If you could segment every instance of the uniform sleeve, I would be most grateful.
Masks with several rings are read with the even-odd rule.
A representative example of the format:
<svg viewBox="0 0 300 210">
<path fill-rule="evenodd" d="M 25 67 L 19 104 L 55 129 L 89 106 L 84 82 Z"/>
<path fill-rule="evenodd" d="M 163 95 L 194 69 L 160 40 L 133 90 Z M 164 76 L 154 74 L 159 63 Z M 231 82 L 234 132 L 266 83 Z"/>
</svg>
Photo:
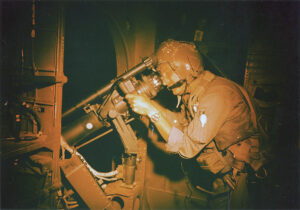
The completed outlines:
<svg viewBox="0 0 300 210">
<path fill-rule="evenodd" d="M 202 97 L 198 104 L 194 105 L 195 116 L 193 120 L 185 127 L 182 130 L 175 127 L 172 128 L 169 136 L 168 143 L 166 146 L 167 149 L 172 152 L 177 152 L 185 158 L 191 158 L 198 154 L 207 144 L 211 142 L 216 135 L 218 131 L 228 116 L 231 109 L 230 94 L 229 90 L 219 89 L 219 90 L 211 92 Z"/>
</svg>

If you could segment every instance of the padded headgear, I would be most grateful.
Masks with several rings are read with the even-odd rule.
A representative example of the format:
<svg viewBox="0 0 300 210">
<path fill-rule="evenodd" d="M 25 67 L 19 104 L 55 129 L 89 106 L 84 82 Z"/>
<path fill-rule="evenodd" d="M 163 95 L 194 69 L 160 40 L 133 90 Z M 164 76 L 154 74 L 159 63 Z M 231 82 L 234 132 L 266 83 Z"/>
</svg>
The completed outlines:
<svg viewBox="0 0 300 210">
<path fill-rule="evenodd" d="M 191 42 L 185 42 L 172 40 L 168 40 L 163 42 L 158 49 L 156 54 L 158 65 L 165 63 L 168 63 L 172 69 L 178 76 L 181 80 L 185 80 L 188 82 L 194 78 L 196 78 L 200 72 L 204 71 L 203 62 L 202 64 L 202 59 L 196 48 L 195 44 Z M 163 71 L 163 69 L 160 70 Z"/>
</svg>

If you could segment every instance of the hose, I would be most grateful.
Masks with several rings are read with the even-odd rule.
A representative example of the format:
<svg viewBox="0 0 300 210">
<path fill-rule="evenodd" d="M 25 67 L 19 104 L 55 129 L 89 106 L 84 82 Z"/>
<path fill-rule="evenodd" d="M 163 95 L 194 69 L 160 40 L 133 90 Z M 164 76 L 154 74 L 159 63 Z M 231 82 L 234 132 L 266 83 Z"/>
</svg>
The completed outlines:
<svg viewBox="0 0 300 210">
<path fill-rule="evenodd" d="M 93 175 L 98 178 L 101 179 L 108 181 L 115 181 L 118 179 L 116 178 L 112 178 L 118 174 L 118 171 L 116 170 L 108 172 L 100 172 L 96 170 L 91 166 L 88 163 L 84 157 L 79 152 L 75 150 L 71 147 L 64 141 L 63 137 L 61 137 L 61 146 L 66 150 L 72 154 L 74 154 L 78 156 L 86 166 Z"/>
</svg>

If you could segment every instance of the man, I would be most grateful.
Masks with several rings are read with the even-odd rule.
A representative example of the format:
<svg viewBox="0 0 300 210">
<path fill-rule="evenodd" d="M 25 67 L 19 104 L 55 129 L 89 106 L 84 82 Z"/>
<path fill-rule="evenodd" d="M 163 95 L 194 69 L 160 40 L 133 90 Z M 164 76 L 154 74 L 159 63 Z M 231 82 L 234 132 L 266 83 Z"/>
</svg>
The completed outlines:
<svg viewBox="0 0 300 210">
<path fill-rule="evenodd" d="M 157 70 L 161 77 L 164 85 L 178 97 L 178 104 L 182 102 L 180 113 L 171 112 L 156 102 L 142 95 L 129 94 L 125 96 L 133 111 L 139 114 L 148 116 L 151 121 L 155 126 L 166 143 L 164 148 L 168 151 L 177 153 L 182 157 L 186 159 L 196 159 L 201 168 L 221 177 L 223 184 L 232 190 L 231 193 L 230 206 L 238 208 L 246 207 L 250 207 L 247 199 L 246 180 L 247 173 L 244 173 L 246 166 L 250 166 L 254 171 L 258 171 L 262 166 L 264 159 L 259 149 L 259 137 L 257 129 L 255 112 L 246 92 L 242 87 L 231 81 L 215 75 L 208 71 L 204 70 L 202 59 L 193 43 L 171 40 L 162 43 L 156 53 L 157 61 Z"/>
</svg>

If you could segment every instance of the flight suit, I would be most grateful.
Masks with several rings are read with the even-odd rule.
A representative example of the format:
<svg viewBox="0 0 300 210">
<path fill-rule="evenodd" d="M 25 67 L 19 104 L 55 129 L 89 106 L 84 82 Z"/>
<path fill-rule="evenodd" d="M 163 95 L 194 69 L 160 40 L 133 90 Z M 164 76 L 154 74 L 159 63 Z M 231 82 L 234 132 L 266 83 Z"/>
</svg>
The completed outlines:
<svg viewBox="0 0 300 210">
<path fill-rule="evenodd" d="M 239 191 L 239 198 L 232 201 L 232 205 L 239 208 L 247 205 L 241 196 L 247 194 L 245 187 L 246 178 L 247 174 L 243 174 L 246 163 L 254 169 L 254 171 L 261 167 L 264 162 L 264 158 L 259 148 L 259 133 L 257 129 L 255 114 L 253 107 L 244 90 L 235 83 L 224 78 L 215 75 L 208 71 L 205 71 L 188 86 L 187 93 L 183 98 L 183 103 L 181 112 L 173 124 L 166 147 L 168 151 L 177 153 L 185 159 L 195 158 L 202 169 L 208 170 L 214 174 L 223 174 L 225 182 L 233 189 L 232 193 Z M 231 176 L 224 176 L 229 174 Z"/>
</svg>

